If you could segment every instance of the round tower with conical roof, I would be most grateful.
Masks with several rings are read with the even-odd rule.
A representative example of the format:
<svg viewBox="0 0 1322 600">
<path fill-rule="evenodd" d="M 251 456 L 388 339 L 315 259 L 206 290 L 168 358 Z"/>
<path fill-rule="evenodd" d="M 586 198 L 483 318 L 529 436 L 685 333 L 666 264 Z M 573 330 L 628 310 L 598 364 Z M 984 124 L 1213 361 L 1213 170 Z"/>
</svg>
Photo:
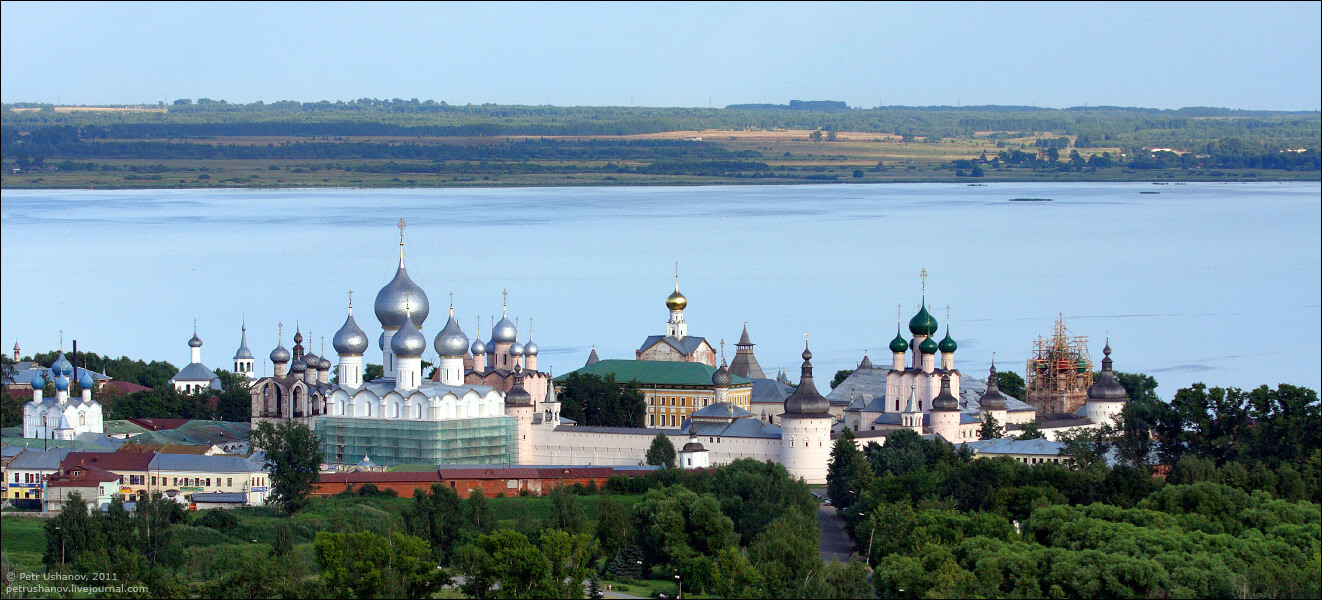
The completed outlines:
<svg viewBox="0 0 1322 600">
<path fill-rule="evenodd" d="M 1111 351 L 1108 337 L 1103 352 L 1102 369 L 1096 382 L 1087 389 L 1087 396 L 1084 407 L 1085 416 L 1091 420 L 1100 422 L 1116 418 L 1120 414 L 1128 400 L 1128 393 L 1115 377 L 1112 367 Z"/>
<path fill-rule="evenodd" d="M 835 417 L 829 413 L 829 403 L 817 390 L 813 380 L 811 360 L 812 355 L 805 342 L 799 385 L 785 402 L 785 411 L 781 416 L 781 462 L 792 476 L 802 478 L 810 485 L 825 484 L 831 444 L 830 436 Z"/>
<path fill-rule="evenodd" d="M 941 377 L 941 388 L 938 394 L 932 401 L 932 407 L 929 414 L 931 430 L 933 434 L 939 435 L 951 443 L 958 443 L 962 441 L 960 424 L 961 416 L 959 401 L 953 394 L 951 388 L 950 375 L 944 373 Z"/>
<path fill-rule="evenodd" d="M 244 376 L 251 381 L 256 379 L 254 368 L 255 358 L 248 346 L 246 340 L 246 318 L 241 324 L 241 343 L 234 357 L 234 372 Z"/>
<path fill-rule="evenodd" d="M 987 388 L 980 397 L 979 402 L 980 410 L 985 422 L 987 418 L 994 419 L 999 426 L 1003 428 L 1007 425 L 1008 413 L 1006 403 L 1006 397 L 999 390 L 999 378 L 993 359 L 987 380 Z"/>
<path fill-rule="evenodd" d="M 532 422 L 536 409 L 531 394 L 525 389 L 523 370 L 521 366 L 516 365 L 513 371 L 513 381 L 511 389 L 505 394 L 504 409 L 506 414 L 515 420 L 515 428 L 517 456 L 513 457 L 513 464 L 532 464 Z"/>
</svg>

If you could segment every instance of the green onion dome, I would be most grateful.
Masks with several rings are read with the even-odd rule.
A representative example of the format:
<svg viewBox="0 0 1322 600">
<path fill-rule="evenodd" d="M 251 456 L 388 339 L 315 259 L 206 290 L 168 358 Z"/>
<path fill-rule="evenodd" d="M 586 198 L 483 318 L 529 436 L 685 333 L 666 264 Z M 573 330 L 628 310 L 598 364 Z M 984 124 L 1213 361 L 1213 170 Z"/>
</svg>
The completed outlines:
<svg viewBox="0 0 1322 600">
<path fill-rule="evenodd" d="M 930 337 L 926 337 L 919 345 L 920 354 L 927 354 L 925 355 L 935 354 L 938 350 L 938 344 Z"/>
<path fill-rule="evenodd" d="M 903 353 L 907 351 L 909 347 L 907 341 L 903 339 L 903 338 L 897 324 L 897 336 L 890 342 L 889 347 L 892 352 L 897 353 Z"/>
<path fill-rule="evenodd" d="M 956 342 L 951 337 L 948 328 L 947 330 L 947 334 L 943 340 L 939 344 L 939 350 L 943 353 L 952 353 L 956 351 L 958 346 Z"/>
<path fill-rule="evenodd" d="M 1079 358 L 1076 364 L 1078 373 L 1082 373 L 1087 372 L 1089 367 L 1087 360 L 1083 358 Z"/>
<path fill-rule="evenodd" d="M 912 334 L 916 336 L 924 335 L 931 336 L 935 334 L 939 327 L 935 318 L 929 313 L 924 304 L 920 310 L 911 320 L 909 324 L 909 328 Z"/>
</svg>

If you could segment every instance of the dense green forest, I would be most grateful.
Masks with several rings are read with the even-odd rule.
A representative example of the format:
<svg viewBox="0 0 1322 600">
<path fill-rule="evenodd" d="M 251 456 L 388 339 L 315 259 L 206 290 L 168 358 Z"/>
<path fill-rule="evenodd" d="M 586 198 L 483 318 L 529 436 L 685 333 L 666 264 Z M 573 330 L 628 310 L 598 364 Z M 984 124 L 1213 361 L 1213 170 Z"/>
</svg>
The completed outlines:
<svg viewBox="0 0 1322 600">
<path fill-rule="evenodd" d="M 1320 134 L 1319 114 L 1199 108 L 1168 110 L 1116 107 L 1081 107 L 1058 110 L 1016 106 L 906 107 L 842 110 L 830 108 L 815 110 L 770 105 L 765 108 L 673 108 L 514 106 L 489 104 L 457 106 L 435 101 L 363 99 L 345 102 L 284 102 L 239 104 L 204 99 L 176 101 L 159 112 L 55 111 L 53 105 L 30 111 L 14 111 L 20 105 L 5 105 L 2 120 L 6 130 L 34 131 L 54 126 L 73 126 L 83 138 L 110 139 L 183 138 L 226 136 L 461 136 L 622 135 L 705 129 L 811 129 L 872 132 L 914 136 L 971 137 L 978 132 L 1049 132 L 1082 137 L 1086 143 L 1114 142 L 1106 145 L 1190 146 L 1213 139 L 1238 138 L 1252 142 L 1318 147 Z"/>
<path fill-rule="evenodd" d="M 1169 405 L 1145 394 L 1130 401 L 1117 424 L 1066 437 L 1067 464 L 1028 465 L 1008 458 L 974 459 L 969 451 L 903 430 L 889 437 L 884 448 L 871 443 L 861 452 L 848 435 L 835 445 L 829 476 L 829 493 L 849 525 L 858 550 L 876 570 L 874 578 L 880 597 L 1316 597 L 1322 592 L 1322 512 L 1319 508 L 1322 418 L 1316 391 L 1287 385 L 1248 391 L 1197 386 L 1179 390 Z"/>
<path fill-rule="evenodd" d="M 791 129 L 867 132 L 900 136 L 907 140 L 986 137 L 990 139 L 1031 136 L 1048 131 L 1067 147 L 1176 148 L 1213 156 L 1218 167 L 1317 169 L 1322 127 L 1319 114 L 1198 108 L 1167 110 L 1114 107 L 1052 109 L 1012 106 L 932 107 L 888 107 L 846 110 L 829 102 L 704 108 L 580 107 L 475 105 L 457 106 L 435 101 L 362 99 L 348 102 L 292 102 L 237 104 L 203 99 L 177 101 L 153 111 L 56 111 L 53 106 L 5 105 L 0 122 L 0 150 L 6 160 L 117 158 L 221 158 L 499 160 L 571 159 L 760 158 L 749 154 L 734 155 L 710 144 L 652 140 L 589 143 L 534 141 L 475 147 L 400 142 L 367 143 L 350 137 L 391 137 L 610 136 L 698 130 L 768 130 Z M 229 137 L 298 137 L 298 142 L 274 144 L 217 144 Z M 1290 151 L 1300 149 L 1313 151 L 1307 158 Z"/>
<path fill-rule="evenodd" d="M 106 511 L 88 511 L 84 502 L 72 502 L 48 522 L 5 520 L 7 551 L 23 553 L 0 565 L 3 574 L 41 569 L 68 574 L 107 573 L 124 585 L 145 584 L 153 597 L 256 598 L 402 598 L 457 597 L 440 589 L 449 585 L 471 598 L 600 598 L 601 580 L 614 581 L 615 590 L 641 595 L 682 592 L 727 598 L 871 598 L 870 569 L 861 561 L 823 563 L 818 552 L 817 500 L 780 465 L 744 459 L 700 473 L 666 469 L 637 477 L 614 476 L 602 487 L 575 485 L 555 489 L 546 497 L 485 497 L 477 490 L 466 498 L 440 483 L 402 499 L 369 483 L 328 498 L 317 498 L 292 517 L 272 507 L 186 512 L 177 503 L 154 498 L 140 502 L 131 514 L 117 499 Z"/>
</svg>

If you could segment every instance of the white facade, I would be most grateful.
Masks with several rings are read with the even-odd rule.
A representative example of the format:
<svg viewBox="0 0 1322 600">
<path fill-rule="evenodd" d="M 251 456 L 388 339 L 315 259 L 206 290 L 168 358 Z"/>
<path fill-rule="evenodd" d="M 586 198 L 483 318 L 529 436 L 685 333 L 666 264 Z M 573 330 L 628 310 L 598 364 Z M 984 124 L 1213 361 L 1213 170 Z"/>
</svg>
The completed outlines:
<svg viewBox="0 0 1322 600">
<path fill-rule="evenodd" d="M 821 417 L 789 416 L 782 417 L 780 424 L 782 433 L 781 444 L 781 455 L 778 461 L 783 464 L 792 476 L 801 477 L 810 485 L 825 484 L 830 453 L 832 447 L 831 428 L 835 418 L 828 414 Z"/>
<path fill-rule="evenodd" d="M 80 433 L 104 433 L 102 405 L 91 397 L 93 382 L 89 371 L 81 370 L 80 375 L 81 398 L 72 399 L 69 390 L 69 377 L 73 372 L 73 367 L 61 352 L 51 368 L 57 379 L 51 384 L 46 384 L 43 378 L 33 381 L 32 400 L 24 405 L 23 422 L 23 438 L 72 439 Z M 57 394 L 51 398 L 43 398 L 43 392 L 46 385 L 54 385 Z"/>
</svg>

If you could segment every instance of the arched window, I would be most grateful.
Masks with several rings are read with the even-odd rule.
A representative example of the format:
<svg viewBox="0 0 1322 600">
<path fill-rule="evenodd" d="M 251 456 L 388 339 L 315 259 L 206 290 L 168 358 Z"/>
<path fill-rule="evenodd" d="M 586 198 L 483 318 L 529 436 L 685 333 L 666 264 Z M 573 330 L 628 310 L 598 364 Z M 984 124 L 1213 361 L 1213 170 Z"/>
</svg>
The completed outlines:
<svg viewBox="0 0 1322 600">
<path fill-rule="evenodd" d="M 79 425 L 81 426 L 85 426 L 86 424 L 86 413 L 84 412 L 80 412 L 79 415 Z"/>
</svg>

